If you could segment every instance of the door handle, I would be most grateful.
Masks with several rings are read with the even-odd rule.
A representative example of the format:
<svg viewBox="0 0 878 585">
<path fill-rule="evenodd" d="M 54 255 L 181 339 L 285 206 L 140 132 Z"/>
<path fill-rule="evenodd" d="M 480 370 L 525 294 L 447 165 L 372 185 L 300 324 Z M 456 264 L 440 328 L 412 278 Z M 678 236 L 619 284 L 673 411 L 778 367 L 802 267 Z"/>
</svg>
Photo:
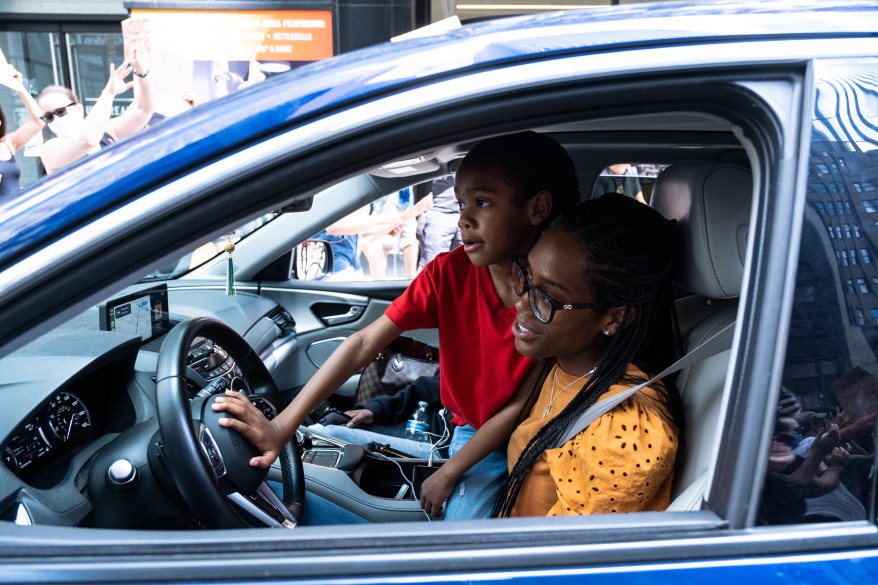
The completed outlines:
<svg viewBox="0 0 878 585">
<path fill-rule="evenodd" d="M 326 325 L 331 326 L 342 324 L 354 321 L 360 318 L 364 311 L 364 307 L 359 305 L 351 305 L 346 313 L 328 315 L 324 315 L 320 317 Z"/>
</svg>

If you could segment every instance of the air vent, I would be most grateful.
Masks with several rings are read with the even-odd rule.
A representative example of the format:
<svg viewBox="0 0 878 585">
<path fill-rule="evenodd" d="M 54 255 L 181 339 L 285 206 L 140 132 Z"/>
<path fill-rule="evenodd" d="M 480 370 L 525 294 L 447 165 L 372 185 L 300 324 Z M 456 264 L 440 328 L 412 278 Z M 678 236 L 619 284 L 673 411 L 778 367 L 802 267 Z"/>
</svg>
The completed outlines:
<svg viewBox="0 0 878 585">
<path fill-rule="evenodd" d="M 296 324 L 291 315 L 283 307 L 277 307 L 275 311 L 269 316 L 282 332 L 282 336 L 285 336 L 294 332 Z"/>
</svg>

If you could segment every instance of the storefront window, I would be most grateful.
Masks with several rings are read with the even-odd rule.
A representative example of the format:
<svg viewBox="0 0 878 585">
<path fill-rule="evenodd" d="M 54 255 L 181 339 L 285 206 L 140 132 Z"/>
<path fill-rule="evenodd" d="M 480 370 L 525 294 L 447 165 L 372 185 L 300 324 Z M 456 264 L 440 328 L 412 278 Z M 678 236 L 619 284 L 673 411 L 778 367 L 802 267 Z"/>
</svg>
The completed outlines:
<svg viewBox="0 0 878 585">
<path fill-rule="evenodd" d="M 100 33 L 83 32 L 64 34 L 73 82 L 72 88 L 85 107 L 86 113 L 90 111 L 108 82 L 110 62 L 118 66 L 124 61 L 122 33 Z M 133 100 L 133 91 L 130 90 L 118 96 L 114 102 L 113 113 L 114 118 L 123 112 Z"/>
</svg>

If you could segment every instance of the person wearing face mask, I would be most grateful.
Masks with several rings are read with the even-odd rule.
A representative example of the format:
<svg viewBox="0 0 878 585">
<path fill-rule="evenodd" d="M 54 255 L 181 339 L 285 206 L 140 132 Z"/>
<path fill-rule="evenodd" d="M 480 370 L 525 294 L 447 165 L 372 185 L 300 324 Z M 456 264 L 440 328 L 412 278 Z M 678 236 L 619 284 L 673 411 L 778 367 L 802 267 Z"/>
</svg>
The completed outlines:
<svg viewBox="0 0 878 585">
<path fill-rule="evenodd" d="M 5 64 L 6 72 L 5 79 L 12 80 L 12 87 L 24 104 L 29 116 L 29 120 L 18 128 L 10 131 L 7 118 L 0 107 L 0 202 L 19 191 L 21 170 L 15 159 L 15 153 L 44 128 L 44 122 L 40 119 L 41 111 L 36 101 L 27 91 L 22 82 L 22 75 L 9 64 Z"/>
<path fill-rule="evenodd" d="M 43 113 L 42 118 L 56 137 L 49 140 L 41 147 L 40 158 L 47 172 L 51 173 L 85 156 L 98 151 L 103 147 L 134 134 L 147 126 L 153 114 L 154 106 L 148 66 L 135 50 L 132 60 L 123 63 L 118 69 L 111 63 L 108 83 L 87 116 L 83 106 L 70 88 L 54 85 L 44 88 L 36 98 Z M 111 119 L 113 104 L 116 96 L 134 87 L 134 100 L 124 113 Z M 124 81 L 133 74 L 133 81 Z"/>
</svg>

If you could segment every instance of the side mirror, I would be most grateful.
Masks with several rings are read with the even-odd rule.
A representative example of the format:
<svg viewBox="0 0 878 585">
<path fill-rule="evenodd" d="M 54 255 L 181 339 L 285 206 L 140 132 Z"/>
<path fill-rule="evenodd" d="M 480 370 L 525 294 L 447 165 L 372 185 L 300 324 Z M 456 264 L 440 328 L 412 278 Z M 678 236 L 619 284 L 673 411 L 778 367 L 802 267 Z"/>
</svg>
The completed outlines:
<svg viewBox="0 0 878 585">
<path fill-rule="evenodd" d="M 305 280 L 320 280 L 331 274 L 333 262 L 331 247 L 328 242 L 321 240 L 307 240 L 282 255 L 256 275 L 257 281 L 286 282 L 292 279 Z"/>
<path fill-rule="evenodd" d="M 294 248 L 292 252 L 293 259 L 292 276 L 300 280 L 320 280 L 332 274 L 333 260 L 331 245 L 327 242 L 322 240 L 306 240 Z"/>
</svg>

